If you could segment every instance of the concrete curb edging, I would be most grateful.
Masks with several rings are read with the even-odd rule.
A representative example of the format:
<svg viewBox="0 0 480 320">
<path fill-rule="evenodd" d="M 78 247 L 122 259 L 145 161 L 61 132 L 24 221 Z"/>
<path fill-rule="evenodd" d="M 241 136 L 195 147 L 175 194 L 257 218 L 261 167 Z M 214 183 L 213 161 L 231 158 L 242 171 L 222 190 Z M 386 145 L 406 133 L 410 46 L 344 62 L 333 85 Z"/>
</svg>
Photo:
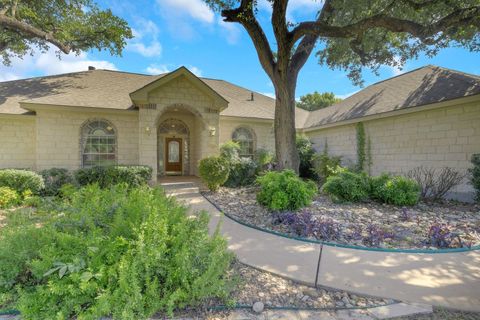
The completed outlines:
<svg viewBox="0 0 480 320">
<path fill-rule="evenodd" d="M 318 285 L 373 296 L 379 296 L 401 301 L 440 306 L 468 311 L 480 311 L 480 250 L 474 250 L 459 252 L 444 252 L 440 254 L 434 254 L 410 252 L 389 252 L 362 250 L 324 245 L 284 237 L 245 226 L 229 218 L 221 218 L 225 215 L 198 192 L 182 193 L 180 188 L 169 192 L 187 203 L 195 211 L 204 210 L 210 213 L 210 230 L 214 230 L 221 220 L 221 232 L 228 241 L 229 249 L 235 253 L 240 261 L 246 264 L 311 286 Z M 321 260 L 318 264 L 321 247 L 323 247 Z"/>
</svg>

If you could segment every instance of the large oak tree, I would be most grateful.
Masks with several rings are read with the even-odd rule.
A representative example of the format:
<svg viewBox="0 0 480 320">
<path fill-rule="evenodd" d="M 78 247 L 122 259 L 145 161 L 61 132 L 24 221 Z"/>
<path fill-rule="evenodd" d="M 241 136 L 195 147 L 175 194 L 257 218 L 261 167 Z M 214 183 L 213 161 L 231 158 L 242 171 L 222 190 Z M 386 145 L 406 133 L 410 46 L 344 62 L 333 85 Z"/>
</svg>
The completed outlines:
<svg viewBox="0 0 480 320">
<path fill-rule="evenodd" d="M 280 168 L 290 168 L 298 170 L 299 160 L 295 147 L 295 91 L 299 72 L 315 49 L 319 62 L 332 68 L 344 69 L 355 84 L 361 84 L 362 68 L 367 67 L 377 72 L 381 65 L 400 66 L 408 59 L 415 58 L 420 54 L 435 55 L 440 49 L 450 46 L 461 46 L 477 52 L 480 47 L 480 0 L 324 0 L 315 20 L 292 23 L 287 20 L 287 12 L 288 0 L 267 0 L 272 7 L 271 24 L 273 29 L 274 41 L 269 40 L 258 19 L 258 0 L 203 0 L 213 8 L 219 11 L 226 22 L 239 23 L 246 30 L 254 44 L 260 63 L 274 85 L 276 97 L 275 118 L 275 140 L 277 160 Z M 277 44 L 274 49 L 271 42 Z"/>
<path fill-rule="evenodd" d="M 0 60 L 6 65 L 10 64 L 12 57 L 21 57 L 38 49 L 44 52 L 48 50 L 51 44 L 66 54 L 73 52 L 77 54 L 93 48 L 109 50 L 111 54 L 120 55 L 126 43 L 126 39 L 132 38 L 132 33 L 126 21 L 112 14 L 111 10 L 103 10 L 90 0 L 0 0 Z"/>
</svg>

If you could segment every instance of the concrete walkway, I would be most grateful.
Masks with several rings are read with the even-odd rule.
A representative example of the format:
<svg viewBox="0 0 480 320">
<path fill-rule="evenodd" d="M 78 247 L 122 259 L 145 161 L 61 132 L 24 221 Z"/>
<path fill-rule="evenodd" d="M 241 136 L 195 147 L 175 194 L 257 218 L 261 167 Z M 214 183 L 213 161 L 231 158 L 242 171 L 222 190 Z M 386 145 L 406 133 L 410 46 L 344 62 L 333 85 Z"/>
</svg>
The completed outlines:
<svg viewBox="0 0 480 320">
<path fill-rule="evenodd" d="M 184 180 L 161 181 L 169 194 L 174 195 L 191 207 L 193 211 L 205 210 L 211 214 L 210 229 L 214 230 L 221 222 L 221 231 L 228 240 L 229 247 L 241 262 L 312 286 L 325 286 L 357 293 L 378 296 L 416 303 L 440 306 L 469 311 L 480 311 L 480 252 L 476 251 L 461 253 L 435 254 L 390 253 L 338 248 L 307 243 L 274 235 L 246 227 L 224 216 L 200 194 L 198 180 L 183 178 Z"/>
</svg>

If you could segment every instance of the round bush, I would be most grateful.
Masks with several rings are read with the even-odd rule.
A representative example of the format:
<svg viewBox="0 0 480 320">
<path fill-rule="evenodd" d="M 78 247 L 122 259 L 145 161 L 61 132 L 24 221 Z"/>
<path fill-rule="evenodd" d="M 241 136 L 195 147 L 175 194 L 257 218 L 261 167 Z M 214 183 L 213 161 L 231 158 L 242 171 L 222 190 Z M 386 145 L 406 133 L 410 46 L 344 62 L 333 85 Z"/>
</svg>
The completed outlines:
<svg viewBox="0 0 480 320">
<path fill-rule="evenodd" d="M 255 181 L 255 177 L 257 169 L 257 165 L 254 161 L 249 158 L 240 158 L 233 161 L 229 164 L 229 173 L 228 178 L 224 185 L 228 187 L 236 187 L 250 185 Z"/>
<path fill-rule="evenodd" d="M 263 176 L 257 178 L 257 182 L 260 186 L 260 190 L 257 194 L 257 201 L 261 204 L 272 210 L 295 210 L 310 204 L 314 196 L 318 190 L 315 184 L 311 181 L 306 182 L 302 180 L 291 170 L 285 170 L 281 172 L 268 172 Z"/>
<path fill-rule="evenodd" d="M 45 187 L 42 193 L 47 196 L 56 196 L 60 193 L 60 189 L 63 185 L 68 184 L 73 184 L 73 177 L 70 172 L 66 169 L 62 168 L 52 168 L 50 169 L 44 170 L 40 172 L 44 180 Z"/>
<path fill-rule="evenodd" d="M 370 197 L 371 199 L 383 202 L 383 187 L 391 178 L 391 177 L 388 173 L 384 173 L 379 176 L 374 177 L 370 177 Z"/>
<path fill-rule="evenodd" d="M 333 176 L 328 177 L 326 183 L 322 186 L 323 191 L 330 195 L 333 201 L 340 202 L 358 202 L 367 200 L 369 196 L 369 181 L 368 176 L 364 173 L 356 173 L 346 170 L 344 170 Z"/>
<path fill-rule="evenodd" d="M 417 204 L 419 200 L 420 196 L 420 187 L 416 181 L 402 176 L 394 176 L 387 180 L 383 184 L 379 184 L 376 188 L 375 195 L 381 201 L 385 203 L 401 206 L 411 206 Z"/>
<path fill-rule="evenodd" d="M 8 187 L 14 190 L 19 194 L 23 194 L 26 190 L 30 190 L 34 194 L 38 194 L 44 187 L 44 181 L 42 177 L 35 172 L 26 170 L 12 169 L 5 169 L 0 171 L 0 187 Z"/>
<path fill-rule="evenodd" d="M 18 193 L 14 190 L 8 187 L 0 187 L 0 207 L 1 209 L 8 208 L 14 205 L 19 203 L 20 199 Z"/>
<path fill-rule="evenodd" d="M 200 160 L 199 167 L 199 173 L 201 178 L 207 186 L 211 191 L 217 191 L 219 187 L 227 181 L 229 173 L 229 169 L 228 162 L 225 158 L 216 156 L 212 156 Z"/>
</svg>

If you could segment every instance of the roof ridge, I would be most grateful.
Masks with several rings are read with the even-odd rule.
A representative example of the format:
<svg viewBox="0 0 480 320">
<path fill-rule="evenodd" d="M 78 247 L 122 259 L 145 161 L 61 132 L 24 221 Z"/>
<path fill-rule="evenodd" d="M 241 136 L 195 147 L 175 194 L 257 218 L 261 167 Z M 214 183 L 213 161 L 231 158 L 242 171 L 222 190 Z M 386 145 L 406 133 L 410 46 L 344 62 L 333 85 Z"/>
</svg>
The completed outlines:
<svg viewBox="0 0 480 320">
<path fill-rule="evenodd" d="M 465 75 L 470 77 L 479 78 L 480 80 L 480 75 L 475 74 L 462 71 L 445 67 L 439 66 L 435 66 L 436 68 L 448 71 L 456 74 L 460 74 Z"/>
<path fill-rule="evenodd" d="M 8 83 L 12 82 L 28 80 L 37 79 L 49 78 L 65 76 L 65 75 L 69 75 L 83 73 L 87 73 L 93 70 L 85 70 L 83 71 L 78 71 L 63 73 L 48 75 L 40 76 L 36 76 L 25 78 L 17 79 L 13 80 L 1 81 L 0 84 Z"/>
<path fill-rule="evenodd" d="M 238 85 L 226 80 L 220 79 L 202 78 L 200 79 L 203 79 L 219 81 L 223 82 L 238 88 L 255 93 L 267 98 L 274 100 L 276 100 L 276 99 L 266 95 L 262 93 L 255 90 L 251 89 Z"/>
<path fill-rule="evenodd" d="M 388 81 L 395 79 L 420 70 L 422 69 L 431 68 L 438 68 L 438 66 L 430 64 L 428 64 L 405 72 L 386 79 L 380 80 L 369 85 L 363 89 L 361 91 L 371 86 L 372 86 Z"/>
</svg>

